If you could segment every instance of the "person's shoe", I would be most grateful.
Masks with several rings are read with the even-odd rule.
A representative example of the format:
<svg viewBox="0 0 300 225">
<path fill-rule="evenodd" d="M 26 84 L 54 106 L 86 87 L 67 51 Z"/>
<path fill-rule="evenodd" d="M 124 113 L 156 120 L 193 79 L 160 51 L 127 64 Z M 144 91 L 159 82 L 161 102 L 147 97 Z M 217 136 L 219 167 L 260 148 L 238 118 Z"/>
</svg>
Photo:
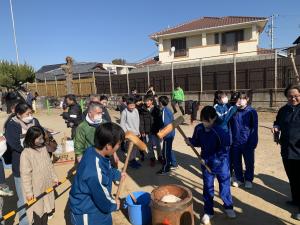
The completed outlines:
<svg viewBox="0 0 300 225">
<path fill-rule="evenodd" d="M 201 220 L 202 224 L 206 225 L 210 224 L 210 221 L 213 217 L 213 215 L 205 214 L 204 215 Z"/>
<path fill-rule="evenodd" d="M 228 218 L 232 219 L 236 218 L 236 214 L 234 210 L 232 209 L 225 209 L 225 212 Z"/>
<path fill-rule="evenodd" d="M 157 175 L 168 175 L 169 173 L 169 171 L 158 170 L 160 171 L 156 172 Z"/>
<path fill-rule="evenodd" d="M 15 193 L 11 190 L 10 190 L 8 186 L 4 187 L 0 187 L 0 196 L 13 196 L 14 194 Z"/>
<path fill-rule="evenodd" d="M 170 166 L 170 170 L 176 170 L 180 167 L 178 165 L 176 166 Z"/>
<path fill-rule="evenodd" d="M 243 183 L 237 180 L 236 180 L 232 182 L 232 186 L 235 187 L 240 187 Z"/>
<path fill-rule="evenodd" d="M 294 219 L 300 221 L 300 212 L 299 212 L 295 214 L 293 216 Z"/>
<path fill-rule="evenodd" d="M 252 182 L 248 181 L 245 181 L 245 188 L 248 189 L 252 189 L 253 187 L 253 186 Z"/>
<path fill-rule="evenodd" d="M 165 162 L 162 156 L 158 156 L 158 160 L 163 166 Z"/>
<path fill-rule="evenodd" d="M 156 163 L 154 162 L 156 161 L 155 158 L 151 158 L 150 161 L 150 166 L 153 167 L 154 167 Z"/>
</svg>

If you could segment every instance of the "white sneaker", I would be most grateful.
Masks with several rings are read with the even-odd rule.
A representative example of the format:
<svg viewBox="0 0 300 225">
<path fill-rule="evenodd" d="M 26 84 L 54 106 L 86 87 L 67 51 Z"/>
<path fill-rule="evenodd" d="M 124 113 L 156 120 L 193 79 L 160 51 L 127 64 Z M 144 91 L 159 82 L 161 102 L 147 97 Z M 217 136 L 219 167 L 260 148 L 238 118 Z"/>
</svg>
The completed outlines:
<svg viewBox="0 0 300 225">
<path fill-rule="evenodd" d="M 213 216 L 214 215 L 205 214 L 204 215 L 201 220 L 202 224 L 206 225 L 210 224 L 210 220 Z"/>
<path fill-rule="evenodd" d="M 232 186 L 235 187 L 240 187 L 243 183 L 237 180 L 236 180 L 232 182 Z"/>
<path fill-rule="evenodd" d="M 248 189 L 252 189 L 253 187 L 253 186 L 252 182 L 248 181 L 246 181 L 245 184 L 245 188 Z"/>
<path fill-rule="evenodd" d="M 228 218 L 232 219 L 236 218 L 236 214 L 233 209 L 225 209 L 226 214 Z"/>
</svg>

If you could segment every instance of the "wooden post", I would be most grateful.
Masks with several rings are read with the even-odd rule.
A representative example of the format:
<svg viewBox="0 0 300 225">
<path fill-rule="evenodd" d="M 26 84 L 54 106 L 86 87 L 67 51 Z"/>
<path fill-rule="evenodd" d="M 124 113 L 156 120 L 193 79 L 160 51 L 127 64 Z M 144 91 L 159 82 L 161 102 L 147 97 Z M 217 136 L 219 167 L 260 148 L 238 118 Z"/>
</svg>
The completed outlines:
<svg viewBox="0 0 300 225">
<path fill-rule="evenodd" d="M 150 70 L 148 65 L 147 67 L 147 76 L 148 88 L 150 85 Z"/>
<path fill-rule="evenodd" d="M 110 96 L 112 96 L 112 84 L 111 75 L 111 71 L 109 68 L 109 82 L 110 92 Z"/>
<path fill-rule="evenodd" d="M 79 96 L 82 96 L 82 91 L 81 80 L 81 76 L 79 72 L 78 76 L 79 86 Z"/>
<path fill-rule="evenodd" d="M 38 87 L 36 77 L 35 80 L 35 90 L 38 94 Z"/>
<path fill-rule="evenodd" d="M 58 91 L 57 77 L 55 75 L 55 84 L 56 96 L 58 97 L 59 96 Z"/>
<path fill-rule="evenodd" d="M 233 57 L 234 71 L 234 91 L 238 90 L 237 89 L 237 77 L 236 62 L 236 56 L 234 53 Z"/>
<path fill-rule="evenodd" d="M 126 71 L 127 81 L 127 88 L 128 94 L 130 94 L 130 90 L 129 81 L 129 74 L 128 67 L 126 67 Z"/>
<path fill-rule="evenodd" d="M 97 90 L 96 83 L 95 73 L 93 71 L 93 80 L 94 90 L 94 94 L 97 94 Z"/>
<path fill-rule="evenodd" d="M 47 88 L 47 83 L 46 76 L 44 77 L 45 91 L 45 96 L 48 96 L 48 94 L 47 91 L 48 93 Z"/>
<path fill-rule="evenodd" d="M 200 71 L 200 91 L 202 94 L 203 90 L 203 70 L 202 65 L 203 67 L 202 63 L 202 59 L 200 59 L 200 69 L 199 67 Z"/>
</svg>

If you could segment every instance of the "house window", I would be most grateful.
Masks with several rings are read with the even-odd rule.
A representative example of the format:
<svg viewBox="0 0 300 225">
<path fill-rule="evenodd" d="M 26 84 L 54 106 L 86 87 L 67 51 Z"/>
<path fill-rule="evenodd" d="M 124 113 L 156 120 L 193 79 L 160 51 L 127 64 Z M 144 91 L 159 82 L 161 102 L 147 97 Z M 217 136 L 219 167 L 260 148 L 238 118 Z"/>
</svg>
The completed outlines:
<svg viewBox="0 0 300 225">
<path fill-rule="evenodd" d="M 219 44 L 219 33 L 215 33 L 214 36 L 214 44 Z"/>
<path fill-rule="evenodd" d="M 171 47 L 175 47 L 174 57 L 187 56 L 186 42 L 186 38 L 178 38 L 176 39 L 172 39 L 171 42 Z"/>
<path fill-rule="evenodd" d="M 221 52 L 227 52 L 238 51 L 238 42 L 240 41 L 244 41 L 244 30 L 237 30 L 239 31 L 234 31 L 230 32 L 222 33 L 222 37 Z"/>
</svg>

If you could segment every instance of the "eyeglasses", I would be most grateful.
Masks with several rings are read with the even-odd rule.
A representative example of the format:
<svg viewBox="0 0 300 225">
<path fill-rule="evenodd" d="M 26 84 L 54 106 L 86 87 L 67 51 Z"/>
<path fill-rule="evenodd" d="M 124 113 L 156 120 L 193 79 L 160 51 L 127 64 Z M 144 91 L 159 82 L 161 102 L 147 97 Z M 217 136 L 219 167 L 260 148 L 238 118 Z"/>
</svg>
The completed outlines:
<svg viewBox="0 0 300 225">
<path fill-rule="evenodd" d="M 297 95 L 293 96 L 288 96 L 289 101 L 290 100 L 300 98 L 300 95 Z"/>
</svg>

